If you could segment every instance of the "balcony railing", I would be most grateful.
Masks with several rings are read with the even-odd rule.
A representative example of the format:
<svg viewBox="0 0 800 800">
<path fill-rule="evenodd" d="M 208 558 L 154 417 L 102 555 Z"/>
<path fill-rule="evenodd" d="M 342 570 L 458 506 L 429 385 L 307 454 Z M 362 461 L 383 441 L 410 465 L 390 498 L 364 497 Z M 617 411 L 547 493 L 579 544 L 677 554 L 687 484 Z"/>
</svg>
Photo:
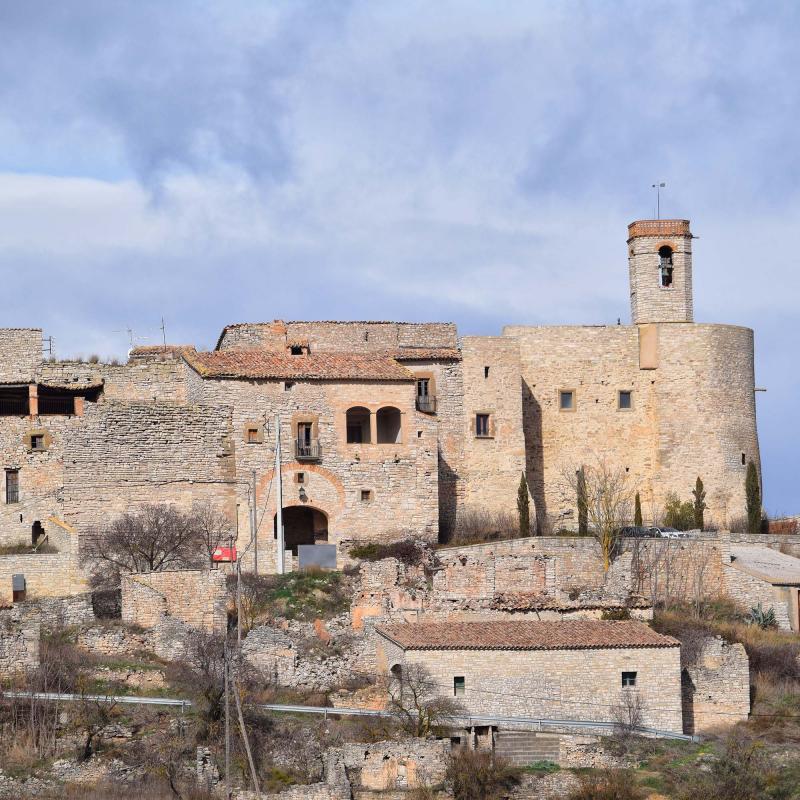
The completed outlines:
<svg viewBox="0 0 800 800">
<path fill-rule="evenodd" d="M 435 413 L 436 409 L 436 397 L 433 395 L 418 395 L 416 399 L 416 406 L 419 411 L 426 413 Z"/>
<path fill-rule="evenodd" d="M 298 461 L 317 461 L 321 459 L 321 448 L 318 439 L 313 439 L 309 441 L 301 440 L 295 440 L 295 456 Z"/>
</svg>

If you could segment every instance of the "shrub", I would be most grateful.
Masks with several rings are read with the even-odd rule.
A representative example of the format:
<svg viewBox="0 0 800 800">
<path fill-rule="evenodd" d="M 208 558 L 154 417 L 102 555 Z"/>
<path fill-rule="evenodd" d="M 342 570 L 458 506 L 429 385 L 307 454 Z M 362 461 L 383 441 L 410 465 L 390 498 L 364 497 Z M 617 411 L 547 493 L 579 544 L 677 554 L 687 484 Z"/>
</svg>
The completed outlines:
<svg viewBox="0 0 800 800">
<path fill-rule="evenodd" d="M 776 628 L 777 624 L 774 607 L 770 607 L 767 611 L 764 610 L 760 601 L 757 606 L 750 609 L 749 622 L 763 629 Z"/>
<path fill-rule="evenodd" d="M 391 543 L 368 543 L 354 546 L 350 548 L 349 553 L 351 557 L 368 561 L 375 561 L 387 558 L 395 558 L 409 566 L 418 565 L 423 560 L 424 550 L 415 539 L 404 539 Z"/>
<path fill-rule="evenodd" d="M 468 544 L 517 538 L 519 534 L 519 521 L 517 515 L 493 512 L 483 508 L 472 507 L 460 512 L 456 524 L 448 539 L 446 544 Z"/>
<path fill-rule="evenodd" d="M 775 519 L 767 521 L 768 532 L 771 534 L 797 534 L 800 530 L 800 525 L 797 519 Z"/>
<path fill-rule="evenodd" d="M 445 780 L 448 789 L 455 800 L 499 800 L 520 783 L 521 770 L 508 764 L 487 751 L 462 749 L 451 757 L 447 766 Z"/>
<path fill-rule="evenodd" d="M 619 621 L 631 619 L 630 609 L 626 607 L 620 608 L 612 608 L 603 610 L 601 617 L 602 620 L 615 620 Z"/>
<path fill-rule="evenodd" d="M 569 800 L 640 800 L 644 795 L 637 785 L 633 773 L 628 770 L 618 770 L 606 769 L 599 772 L 581 777 L 581 786 L 567 796 Z"/>
<path fill-rule="evenodd" d="M 664 525 L 682 531 L 690 530 L 694 526 L 695 512 L 694 505 L 689 502 L 681 502 L 678 496 L 673 492 L 666 494 L 666 499 L 664 511 Z"/>
<path fill-rule="evenodd" d="M 526 537 L 530 535 L 530 510 L 528 485 L 524 473 L 522 473 L 518 489 L 517 505 L 519 520 L 519 529 L 521 537 Z"/>
</svg>

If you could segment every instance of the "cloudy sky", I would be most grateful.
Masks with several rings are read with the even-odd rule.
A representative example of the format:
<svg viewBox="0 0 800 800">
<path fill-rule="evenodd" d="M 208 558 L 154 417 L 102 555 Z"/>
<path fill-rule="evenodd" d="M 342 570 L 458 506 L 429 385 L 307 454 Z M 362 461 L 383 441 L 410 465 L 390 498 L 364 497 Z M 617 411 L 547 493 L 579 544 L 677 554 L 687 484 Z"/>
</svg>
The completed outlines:
<svg viewBox="0 0 800 800">
<path fill-rule="evenodd" d="M 774 512 L 800 512 L 798 485 L 800 358 L 800 256 L 794 238 L 800 224 L 800 4 L 793 2 L 519 2 L 227 0 L 216 2 L 0 0 L 0 326 L 40 326 L 55 339 L 56 355 L 125 356 L 130 328 L 137 343 L 158 342 L 163 315 L 169 340 L 210 347 L 227 322 L 306 318 L 454 320 L 464 333 L 496 333 L 506 323 L 600 323 L 629 318 L 625 237 L 628 221 L 654 215 L 653 182 L 664 180 L 663 215 L 691 218 L 695 234 L 695 308 L 698 321 L 738 323 L 756 328 L 758 397 L 767 508 Z"/>
</svg>

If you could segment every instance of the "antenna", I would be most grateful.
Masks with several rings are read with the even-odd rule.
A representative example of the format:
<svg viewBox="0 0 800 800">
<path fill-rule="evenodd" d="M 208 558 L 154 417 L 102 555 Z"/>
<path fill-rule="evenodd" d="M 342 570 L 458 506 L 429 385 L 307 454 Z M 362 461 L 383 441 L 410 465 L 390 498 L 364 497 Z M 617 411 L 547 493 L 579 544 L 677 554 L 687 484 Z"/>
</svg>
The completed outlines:
<svg viewBox="0 0 800 800">
<path fill-rule="evenodd" d="M 657 192 L 657 219 L 660 219 L 660 189 L 665 187 L 665 182 L 659 182 L 652 184 L 651 188 L 656 188 Z"/>
<path fill-rule="evenodd" d="M 162 315 L 161 322 L 162 339 L 163 349 L 165 353 L 167 349 L 166 342 L 166 333 L 164 317 Z"/>
</svg>

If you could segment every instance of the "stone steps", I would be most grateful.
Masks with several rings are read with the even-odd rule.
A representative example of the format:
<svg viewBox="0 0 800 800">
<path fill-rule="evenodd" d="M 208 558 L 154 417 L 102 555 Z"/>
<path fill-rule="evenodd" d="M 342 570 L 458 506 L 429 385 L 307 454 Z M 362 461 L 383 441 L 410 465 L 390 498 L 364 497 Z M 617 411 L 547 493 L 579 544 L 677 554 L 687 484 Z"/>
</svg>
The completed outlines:
<svg viewBox="0 0 800 800">
<path fill-rule="evenodd" d="M 498 731 L 495 746 L 495 753 L 502 758 L 517 766 L 525 766 L 540 761 L 551 761 L 558 764 L 560 747 L 560 737 L 551 735 L 544 735 L 529 731 Z"/>
</svg>

